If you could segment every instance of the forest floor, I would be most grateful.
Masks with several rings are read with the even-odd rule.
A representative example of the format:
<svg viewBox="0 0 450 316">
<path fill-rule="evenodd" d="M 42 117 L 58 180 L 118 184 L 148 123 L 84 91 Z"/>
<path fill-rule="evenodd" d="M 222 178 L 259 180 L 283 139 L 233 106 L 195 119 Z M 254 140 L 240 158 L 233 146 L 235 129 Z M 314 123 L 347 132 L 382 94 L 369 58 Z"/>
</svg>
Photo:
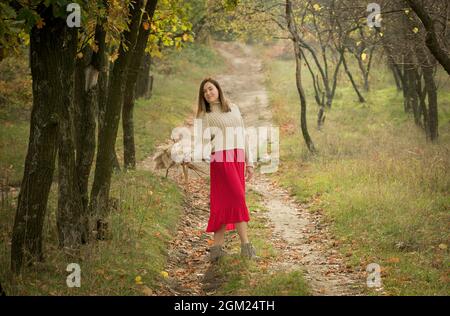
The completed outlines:
<svg viewBox="0 0 450 316">
<path fill-rule="evenodd" d="M 286 283 L 293 282 L 280 276 L 291 276 L 302 286 L 297 292 L 285 288 L 281 285 L 269 285 L 279 295 L 285 294 L 310 295 L 363 295 L 366 281 L 366 272 L 352 268 L 338 249 L 338 242 L 329 231 L 329 224 L 320 212 L 308 210 L 309 205 L 297 202 L 289 193 L 257 168 L 253 177 L 246 185 L 249 206 L 251 219 L 249 223 L 250 235 L 257 239 L 253 241 L 262 260 L 252 263 L 248 279 L 242 278 L 240 283 L 230 286 L 231 278 L 236 277 L 235 268 L 248 269 L 248 265 L 243 265 L 238 255 L 238 238 L 235 232 L 226 232 L 226 248 L 233 253 L 228 260 L 219 264 L 209 264 L 208 259 L 208 249 L 212 243 L 212 236 L 204 232 L 209 216 L 209 180 L 207 176 L 201 176 L 190 171 L 188 186 L 183 181 L 181 168 L 169 171 L 169 176 L 178 183 L 186 195 L 186 205 L 177 230 L 177 234 L 171 243 L 165 270 L 169 276 L 159 284 L 159 290 L 154 290 L 154 295 L 204 295 L 227 294 L 255 294 L 247 289 L 260 283 L 257 279 L 263 277 L 265 285 L 277 282 Z M 272 114 L 264 81 L 264 75 L 261 62 L 253 52 L 251 47 L 239 43 L 219 42 L 214 46 L 228 63 L 228 69 L 217 78 L 223 88 L 226 95 L 239 106 L 247 127 L 272 126 Z M 140 163 L 139 169 L 152 169 L 151 156 Z M 197 164 L 208 175 L 209 171 L 207 163 Z M 251 230 L 258 230 L 261 225 L 264 231 L 263 238 Z M 191 127 L 193 118 L 188 118 L 184 124 Z"/>
</svg>

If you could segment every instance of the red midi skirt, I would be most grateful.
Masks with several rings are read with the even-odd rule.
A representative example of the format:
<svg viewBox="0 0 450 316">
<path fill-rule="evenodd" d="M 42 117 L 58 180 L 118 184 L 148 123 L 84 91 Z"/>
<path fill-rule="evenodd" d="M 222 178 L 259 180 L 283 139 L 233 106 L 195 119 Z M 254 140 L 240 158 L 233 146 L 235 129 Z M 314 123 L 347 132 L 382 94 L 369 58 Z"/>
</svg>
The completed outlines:
<svg viewBox="0 0 450 316">
<path fill-rule="evenodd" d="M 248 210 L 245 199 L 245 179 L 244 175 L 245 167 L 245 162 L 244 157 L 245 153 L 243 149 L 231 149 L 227 150 L 217 151 L 211 154 L 210 167 L 210 215 L 207 227 L 206 232 L 214 232 L 220 229 L 222 225 L 226 225 L 226 230 L 235 230 L 234 223 L 243 222 L 248 222 L 250 219 Z"/>
</svg>

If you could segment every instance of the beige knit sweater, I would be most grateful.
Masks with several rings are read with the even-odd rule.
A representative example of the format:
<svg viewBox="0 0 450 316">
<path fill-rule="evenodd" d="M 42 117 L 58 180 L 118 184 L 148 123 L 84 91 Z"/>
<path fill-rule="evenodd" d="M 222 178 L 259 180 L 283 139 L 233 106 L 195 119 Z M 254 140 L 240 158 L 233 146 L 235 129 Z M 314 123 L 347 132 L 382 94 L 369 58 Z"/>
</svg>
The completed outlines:
<svg viewBox="0 0 450 316">
<path fill-rule="evenodd" d="M 199 118 L 202 118 L 203 140 L 210 143 L 211 147 L 211 153 L 222 150 L 239 149 L 243 149 L 245 153 L 245 165 L 254 167 L 254 161 L 252 152 L 249 145 L 249 138 L 245 128 L 244 122 L 238 106 L 232 103 L 230 104 L 231 112 L 222 112 L 220 105 L 220 102 L 210 103 L 211 112 L 207 113 L 202 113 Z"/>
</svg>

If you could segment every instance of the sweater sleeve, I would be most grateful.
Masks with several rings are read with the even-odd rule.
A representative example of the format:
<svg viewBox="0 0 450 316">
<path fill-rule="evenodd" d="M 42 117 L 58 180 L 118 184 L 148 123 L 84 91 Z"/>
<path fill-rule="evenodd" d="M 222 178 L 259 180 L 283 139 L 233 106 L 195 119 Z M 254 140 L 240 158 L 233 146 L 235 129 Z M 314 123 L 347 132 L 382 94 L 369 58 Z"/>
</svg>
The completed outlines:
<svg viewBox="0 0 450 316">
<path fill-rule="evenodd" d="M 211 131 L 209 123 L 208 118 L 205 112 L 203 112 L 196 118 L 201 119 L 202 127 L 202 148 L 206 147 L 208 145 L 211 150 L 211 139 L 212 141 Z M 207 157 L 208 159 L 210 158 L 208 157 Z M 206 160 L 204 159 L 203 159 L 201 160 Z"/>
<path fill-rule="evenodd" d="M 254 166 L 253 154 L 250 147 L 249 139 L 249 136 L 245 127 L 245 124 L 241 113 L 238 106 L 236 105 L 235 105 L 239 113 L 241 122 L 244 132 L 245 152 L 245 162 L 247 166 L 255 167 Z"/>
</svg>

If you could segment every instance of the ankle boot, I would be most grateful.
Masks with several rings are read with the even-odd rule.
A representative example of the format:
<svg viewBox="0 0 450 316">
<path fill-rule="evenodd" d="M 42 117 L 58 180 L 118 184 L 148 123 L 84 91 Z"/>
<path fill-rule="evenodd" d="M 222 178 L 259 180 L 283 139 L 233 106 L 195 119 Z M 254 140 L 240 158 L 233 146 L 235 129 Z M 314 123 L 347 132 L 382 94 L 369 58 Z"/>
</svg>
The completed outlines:
<svg viewBox="0 0 450 316">
<path fill-rule="evenodd" d="M 216 262 L 222 257 L 226 255 L 226 252 L 223 250 L 223 246 L 221 245 L 215 245 L 211 247 L 210 248 L 210 261 L 212 262 Z"/>
<path fill-rule="evenodd" d="M 241 244 L 241 256 L 250 259 L 258 259 L 260 258 L 256 255 L 256 251 L 254 247 L 251 243 L 244 243 L 246 244 Z"/>
</svg>

